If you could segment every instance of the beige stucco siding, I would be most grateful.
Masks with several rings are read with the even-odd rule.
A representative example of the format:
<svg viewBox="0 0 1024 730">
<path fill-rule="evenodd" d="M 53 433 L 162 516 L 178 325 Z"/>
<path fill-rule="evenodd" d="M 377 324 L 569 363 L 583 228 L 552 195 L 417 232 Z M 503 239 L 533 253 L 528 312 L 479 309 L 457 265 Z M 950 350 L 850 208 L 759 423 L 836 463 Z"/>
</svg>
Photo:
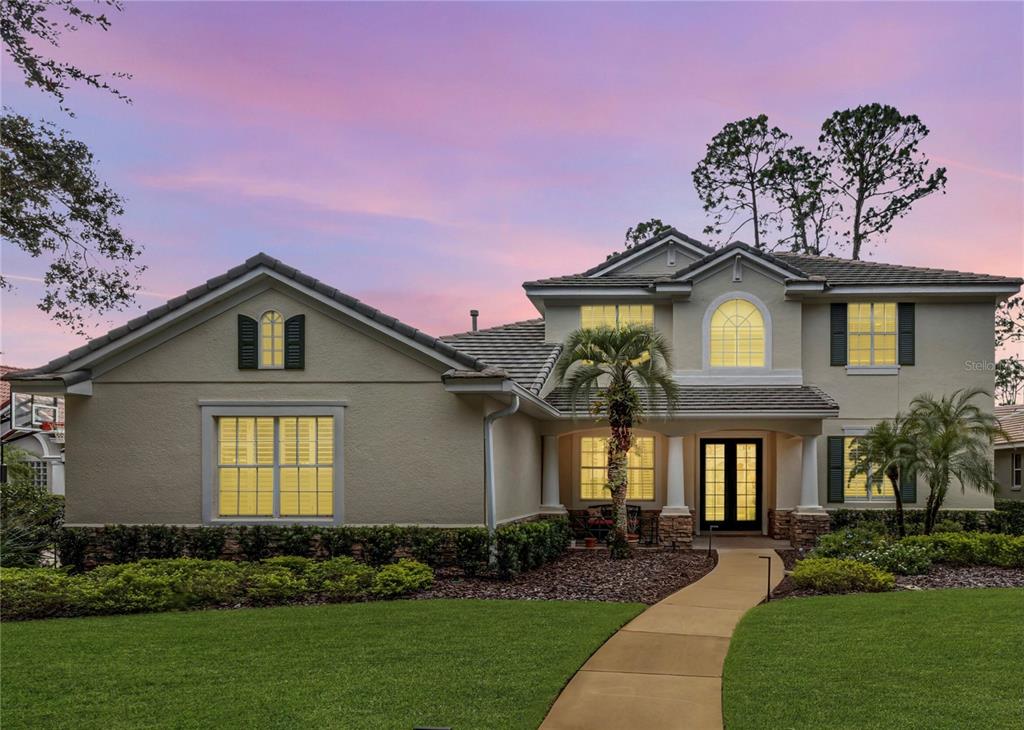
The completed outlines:
<svg viewBox="0 0 1024 730">
<path fill-rule="evenodd" d="M 996 450 L 994 464 L 995 476 L 1000 485 L 995 498 L 1020 500 L 1024 499 L 1024 492 L 1021 488 L 1013 489 L 1012 458 L 1014 453 L 1024 453 L 1024 445 L 1016 448 L 1005 448 Z"/>
<path fill-rule="evenodd" d="M 670 276 L 694 263 L 698 257 L 690 251 L 677 244 L 671 244 L 659 248 L 649 254 L 638 256 L 636 260 L 626 263 L 610 272 L 616 274 L 654 274 L 662 276 Z M 674 265 L 669 263 L 674 253 Z"/>
<path fill-rule="evenodd" d="M 68 398 L 67 454 L 68 468 L 67 518 L 72 524 L 133 523 L 199 523 L 202 515 L 202 462 L 200 401 L 344 401 L 344 515 L 347 523 L 482 524 L 484 515 L 483 482 L 482 404 L 479 398 L 463 398 L 444 391 L 439 375 L 446 367 L 354 324 L 344 324 L 311 303 L 269 289 L 205 322 L 199 322 L 175 338 L 97 377 L 92 396 Z M 306 313 L 306 370 L 237 370 L 236 314 L 255 316 L 267 308 L 278 308 L 286 315 Z"/>
<path fill-rule="evenodd" d="M 608 304 L 641 303 L 654 305 L 654 327 L 667 338 L 671 338 L 673 329 L 672 320 L 672 305 L 665 300 L 640 299 L 624 296 L 620 298 L 587 299 L 582 297 L 572 303 L 560 303 L 554 304 L 547 302 L 545 306 L 545 339 L 549 342 L 563 342 L 571 332 L 580 328 L 581 322 L 581 306 L 588 304 Z"/>
<path fill-rule="evenodd" d="M 494 424 L 494 442 L 496 513 L 497 521 L 501 522 L 535 515 L 538 511 L 541 499 L 541 479 L 542 459 L 541 440 L 535 420 L 521 413 L 499 419 Z M 485 404 L 488 412 L 493 412 L 505 406 L 501 403 L 487 398 Z M 483 439 L 482 424 L 477 432 L 477 440 Z M 482 486 L 483 461 L 480 465 Z"/>
</svg>

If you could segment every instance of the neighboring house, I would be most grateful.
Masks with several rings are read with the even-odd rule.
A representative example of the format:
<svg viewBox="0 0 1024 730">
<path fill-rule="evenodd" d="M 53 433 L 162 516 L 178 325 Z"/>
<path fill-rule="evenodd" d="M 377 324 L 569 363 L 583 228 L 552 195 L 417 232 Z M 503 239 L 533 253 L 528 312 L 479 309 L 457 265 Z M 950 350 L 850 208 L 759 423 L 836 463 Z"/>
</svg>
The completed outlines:
<svg viewBox="0 0 1024 730">
<path fill-rule="evenodd" d="M 649 322 L 671 339 L 681 399 L 670 407 L 662 397 L 651 403 L 629 464 L 629 503 L 641 508 L 645 534 L 665 544 L 687 544 L 693 531 L 755 532 L 807 544 L 828 525 L 826 509 L 891 507 L 894 495 L 876 492 L 869 479 L 848 477 L 856 437 L 922 392 L 945 393 L 968 385 L 993 390 L 993 372 L 968 363 L 993 361 L 993 313 L 997 302 L 1019 291 L 1021 279 L 815 256 L 768 254 L 739 243 L 714 250 L 672 229 L 578 274 L 528 282 L 523 289 L 542 317 L 435 339 L 263 253 L 39 369 L 7 376 L 18 391 L 67 397 L 69 440 L 67 515 L 70 524 L 141 523 L 204 524 L 271 523 L 464 525 L 503 522 L 569 512 L 575 517 L 609 501 L 604 474 L 606 429 L 579 404 L 577 411 L 552 373 L 566 335 L 580 326 Z M 946 501 L 949 508 L 991 509 L 993 496 L 953 487 Z M 905 502 L 921 507 L 927 490 L 910 481 L 901 486 Z M 493 479 L 494 503 L 485 504 L 487 479 Z"/>
<path fill-rule="evenodd" d="M 0 447 L 4 478 L 6 474 L 7 452 L 15 448 L 27 454 L 27 462 L 33 471 L 34 483 L 56 494 L 63 494 L 65 489 L 64 470 L 64 414 L 63 397 L 40 396 L 23 393 L 12 393 L 9 382 L 3 379 L 0 383 Z M 15 374 L 23 369 L 9 366 L 0 366 L 0 375 Z"/>
<path fill-rule="evenodd" d="M 995 413 L 1006 436 L 997 438 L 995 445 L 995 458 L 994 465 L 996 478 L 1001 486 L 995 497 L 1007 499 L 1024 499 L 1024 491 L 1021 486 L 1024 482 L 1024 404 L 996 406 Z"/>
</svg>

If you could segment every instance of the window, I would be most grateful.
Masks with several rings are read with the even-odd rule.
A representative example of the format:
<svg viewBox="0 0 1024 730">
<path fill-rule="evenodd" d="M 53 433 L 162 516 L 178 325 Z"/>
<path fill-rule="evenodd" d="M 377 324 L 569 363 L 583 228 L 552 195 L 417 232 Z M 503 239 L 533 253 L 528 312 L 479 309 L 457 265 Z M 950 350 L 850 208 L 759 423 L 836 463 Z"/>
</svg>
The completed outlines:
<svg viewBox="0 0 1024 730">
<path fill-rule="evenodd" d="M 606 489 L 607 477 L 607 459 L 608 437 L 581 437 L 581 500 L 606 500 L 610 498 L 610 491 Z M 635 444 L 630 450 L 627 457 L 627 499 L 646 501 L 654 499 L 654 437 L 643 436 L 634 438 Z"/>
<path fill-rule="evenodd" d="M 327 416 L 272 417 L 225 417 L 217 418 L 217 502 L 219 517 L 333 517 L 334 473 L 334 418 Z"/>
<path fill-rule="evenodd" d="M 32 483 L 34 487 L 48 488 L 49 484 L 47 462 L 39 460 L 25 462 L 32 472 Z"/>
<path fill-rule="evenodd" d="M 765 367 L 766 336 L 763 316 L 758 308 L 750 301 L 736 298 L 722 303 L 712 314 L 709 330 L 709 362 L 711 367 Z"/>
<path fill-rule="evenodd" d="M 282 316 L 279 312 L 271 310 L 262 315 L 260 325 L 260 368 L 282 368 L 284 364 L 284 321 Z"/>
<path fill-rule="evenodd" d="M 891 303 L 848 303 L 848 364 L 852 366 L 887 365 L 897 365 L 897 304 Z"/>
<path fill-rule="evenodd" d="M 844 456 L 843 471 L 846 499 L 857 501 L 884 500 L 894 499 L 891 483 L 880 473 L 859 474 L 855 477 L 850 476 L 858 456 L 855 437 L 844 437 Z M 870 481 L 870 490 L 868 487 Z"/>
<path fill-rule="evenodd" d="M 581 328 L 587 328 L 606 327 L 615 328 L 632 324 L 653 326 L 654 320 L 654 310 L 653 305 L 641 304 L 609 304 L 607 305 L 587 305 L 581 306 Z"/>
<path fill-rule="evenodd" d="M 1020 453 L 1014 453 L 1012 456 L 1012 477 L 1011 488 L 1015 490 L 1020 490 L 1022 487 L 1022 477 L 1024 477 L 1024 454 Z"/>
</svg>

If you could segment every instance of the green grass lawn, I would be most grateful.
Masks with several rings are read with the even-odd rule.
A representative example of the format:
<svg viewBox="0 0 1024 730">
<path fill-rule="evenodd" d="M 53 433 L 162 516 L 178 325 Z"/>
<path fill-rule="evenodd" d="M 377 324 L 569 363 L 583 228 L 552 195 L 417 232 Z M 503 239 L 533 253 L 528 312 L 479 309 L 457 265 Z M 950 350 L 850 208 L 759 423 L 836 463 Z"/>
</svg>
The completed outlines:
<svg viewBox="0 0 1024 730">
<path fill-rule="evenodd" d="M 416 725 L 468 728 L 535 728 L 572 674 L 614 631 L 644 608 L 638 604 L 580 602 L 434 600 L 156 614 L 114 617 L 63 619 L 3 624 L 0 648 L 0 712 L 5 730 L 20 728 L 95 728 L 154 727 L 197 728 L 411 728 Z"/>
<path fill-rule="evenodd" d="M 1024 728 L 1024 589 L 992 589 L 988 590 L 948 590 L 787 599 L 755 608 L 742 619 L 732 640 L 725 665 L 723 687 L 725 720 L 728 730 L 751 728 L 919 728 L 923 729 Z"/>
</svg>

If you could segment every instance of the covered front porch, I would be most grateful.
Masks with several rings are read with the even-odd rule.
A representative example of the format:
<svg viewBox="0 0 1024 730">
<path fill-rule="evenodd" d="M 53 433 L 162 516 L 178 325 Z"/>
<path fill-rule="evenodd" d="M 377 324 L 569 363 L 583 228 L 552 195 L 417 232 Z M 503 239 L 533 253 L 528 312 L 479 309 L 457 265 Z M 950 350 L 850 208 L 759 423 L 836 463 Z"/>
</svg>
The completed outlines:
<svg viewBox="0 0 1024 730">
<path fill-rule="evenodd" d="M 801 547 L 811 546 L 818 535 L 828 530 L 829 518 L 822 505 L 823 470 L 819 468 L 819 454 L 822 450 L 822 419 L 668 419 L 650 419 L 635 431 L 635 445 L 629 459 L 629 492 L 627 498 L 631 529 L 640 543 L 667 548 L 692 547 L 696 535 L 759 535 Z M 605 485 L 607 427 L 578 421 L 545 423 L 547 433 L 543 433 L 542 513 L 567 514 L 578 538 L 593 537 L 601 539 L 607 534 L 611 500 Z"/>
</svg>

